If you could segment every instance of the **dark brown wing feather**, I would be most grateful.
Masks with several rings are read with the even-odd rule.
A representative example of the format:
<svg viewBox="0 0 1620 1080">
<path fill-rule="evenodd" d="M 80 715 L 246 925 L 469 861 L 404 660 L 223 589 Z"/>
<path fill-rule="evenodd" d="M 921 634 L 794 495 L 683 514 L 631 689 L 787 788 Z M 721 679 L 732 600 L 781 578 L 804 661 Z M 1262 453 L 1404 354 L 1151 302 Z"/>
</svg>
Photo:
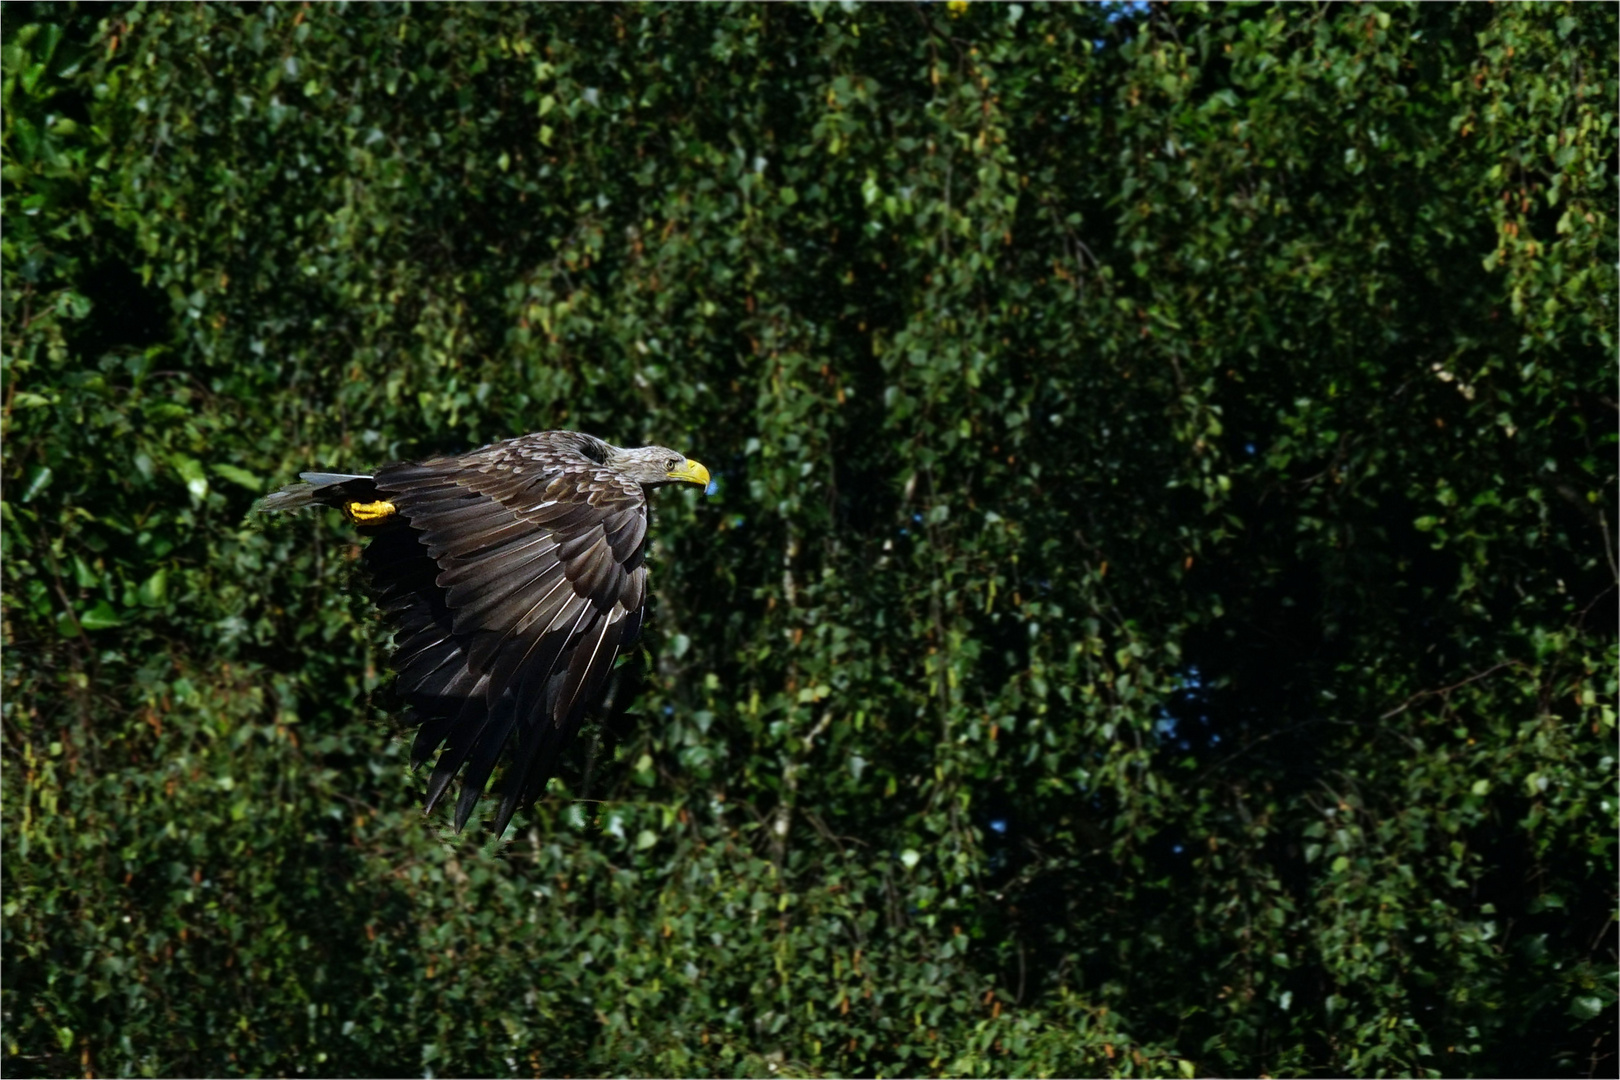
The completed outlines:
<svg viewBox="0 0 1620 1080">
<path fill-rule="evenodd" d="M 397 517 L 362 530 L 374 536 L 364 560 L 380 605 L 396 626 L 395 685 L 419 725 L 412 762 L 419 765 L 443 746 L 428 784 L 429 810 L 465 765 L 454 825 L 463 828 L 508 742 L 514 747 L 496 823 L 497 835 L 517 809 L 539 795 L 591 703 L 601 694 L 615 658 L 639 633 L 645 597 L 646 502 L 640 485 L 618 476 L 571 433 L 545 433 L 498 444 L 462 458 L 386 466 L 374 475 L 377 492 L 397 507 Z"/>
</svg>

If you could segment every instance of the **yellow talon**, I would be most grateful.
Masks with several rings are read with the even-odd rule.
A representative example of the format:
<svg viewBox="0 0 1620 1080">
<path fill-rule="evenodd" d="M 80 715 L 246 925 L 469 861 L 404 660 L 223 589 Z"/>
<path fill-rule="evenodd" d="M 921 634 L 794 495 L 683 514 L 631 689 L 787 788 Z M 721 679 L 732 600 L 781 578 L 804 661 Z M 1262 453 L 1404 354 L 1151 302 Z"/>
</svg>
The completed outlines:
<svg viewBox="0 0 1620 1080">
<path fill-rule="evenodd" d="M 367 503 L 355 502 L 344 503 L 343 510 L 352 522 L 360 525 L 373 524 L 381 521 L 396 513 L 396 506 L 387 500 Z"/>
</svg>

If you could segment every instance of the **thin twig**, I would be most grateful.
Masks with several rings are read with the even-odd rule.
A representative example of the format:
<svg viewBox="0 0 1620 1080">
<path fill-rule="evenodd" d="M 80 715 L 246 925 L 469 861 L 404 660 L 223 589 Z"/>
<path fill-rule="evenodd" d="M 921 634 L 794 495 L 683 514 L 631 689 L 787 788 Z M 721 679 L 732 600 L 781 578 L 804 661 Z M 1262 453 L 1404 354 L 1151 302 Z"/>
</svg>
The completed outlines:
<svg viewBox="0 0 1620 1080">
<path fill-rule="evenodd" d="M 1417 702 L 1431 696 L 1442 696 L 1462 687 L 1485 678 L 1503 668 L 1521 666 L 1518 660 L 1505 660 L 1452 685 L 1437 689 L 1420 691 L 1412 695 L 1397 706 L 1379 716 L 1378 720 L 1387 720 L 1404 711 Z"/>
</svg>

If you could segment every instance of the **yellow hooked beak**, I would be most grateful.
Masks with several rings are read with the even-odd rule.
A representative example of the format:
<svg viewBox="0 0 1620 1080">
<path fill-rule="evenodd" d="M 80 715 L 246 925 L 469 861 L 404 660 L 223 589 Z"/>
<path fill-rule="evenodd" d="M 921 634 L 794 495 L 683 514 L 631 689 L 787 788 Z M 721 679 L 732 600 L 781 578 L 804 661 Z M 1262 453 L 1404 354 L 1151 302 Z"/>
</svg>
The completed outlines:
<svg viewBox="0 0 1620 1080">
<path fill-rule="evenodd" d="M 690 482 L 706 488 L 710 481 L 709 471 L 701 464 L 687 458 L 681 466 L 666 473 L 668 480 Z"/>
</svg>

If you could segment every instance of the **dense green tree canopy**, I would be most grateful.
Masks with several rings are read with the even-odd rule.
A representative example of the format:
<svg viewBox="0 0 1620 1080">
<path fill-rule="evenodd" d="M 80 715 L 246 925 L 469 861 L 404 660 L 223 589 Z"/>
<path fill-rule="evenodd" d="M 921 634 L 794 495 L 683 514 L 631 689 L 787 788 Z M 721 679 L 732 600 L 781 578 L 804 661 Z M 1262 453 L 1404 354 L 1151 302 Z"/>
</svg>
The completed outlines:
<svg viewBox="0 0 1620 1080">
<path fill-rule="evenodd" d="M 1584 1074 L 1615 1069 L 1616 12 L 1612 5 L 805 5 L 16 5 L 4 9 L 4 1055 L 7 1074 Z M 385 689 L 387 635 L 355 587 L 355 537 L 337 517 L 257 518 L 251 503 L 304 468 L 355 470 L 555 426 L 680 448 L 716 471 L 717 492 L 669 492 L 657 503 L 645 648 L 544 799 L 499 841 L 424 817 Z"/>
</svg>

